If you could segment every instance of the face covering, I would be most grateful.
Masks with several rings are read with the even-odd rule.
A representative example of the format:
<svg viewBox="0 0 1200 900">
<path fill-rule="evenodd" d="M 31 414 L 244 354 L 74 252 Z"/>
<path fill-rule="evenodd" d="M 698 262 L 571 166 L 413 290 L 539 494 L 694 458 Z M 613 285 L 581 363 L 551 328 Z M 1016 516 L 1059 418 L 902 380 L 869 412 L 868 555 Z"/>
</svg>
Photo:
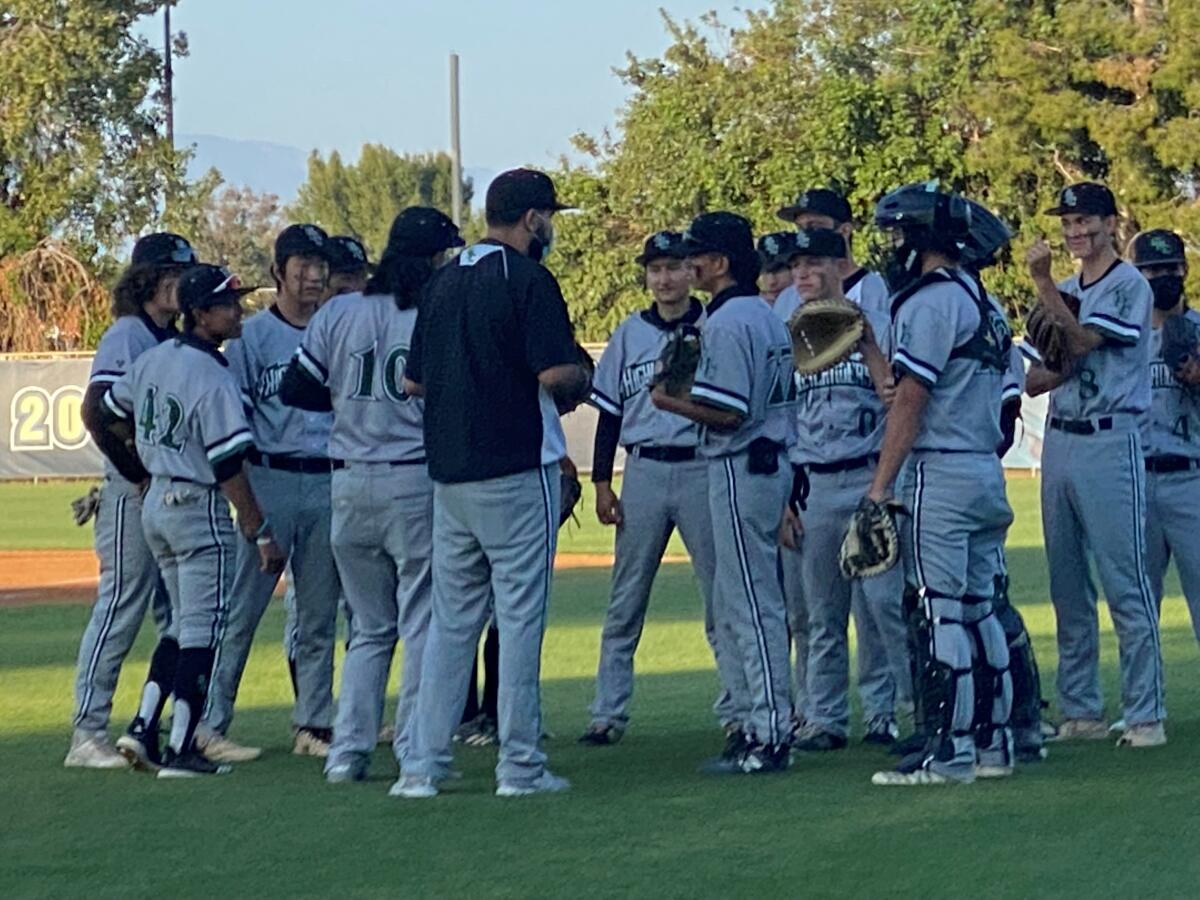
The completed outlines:
<svg viewBox="0 0 1200 900">
<path fill-rule="evenodd" d="M 1152 289 L 1155 308 L 1161 311 L 1170 311 L 1178 305 L 1183 295 L 1184 285 L 1183 276 L 1176 274 L 1160 275 L 1148 280 Z"/>
<path fill-rule="evenodd" d="M 544 262 L 552 247 L 554 239 L 554 229 L 551 221 L 547 219 L 539 219 L 538 226 L 534 232 L 529 245 L 528 254 L 530 258 L 539 263 Z"/>
<path fill-rule="evenodd" d="M 887 260 L 884 276 L 890 292 L 894 295 L 900 292 L 916 281 L 920 277 L 921 267 L 921 252 L 917 245 L 911 241 L 905 240 L 901 245 L 893 249 Z"/>
</svg>

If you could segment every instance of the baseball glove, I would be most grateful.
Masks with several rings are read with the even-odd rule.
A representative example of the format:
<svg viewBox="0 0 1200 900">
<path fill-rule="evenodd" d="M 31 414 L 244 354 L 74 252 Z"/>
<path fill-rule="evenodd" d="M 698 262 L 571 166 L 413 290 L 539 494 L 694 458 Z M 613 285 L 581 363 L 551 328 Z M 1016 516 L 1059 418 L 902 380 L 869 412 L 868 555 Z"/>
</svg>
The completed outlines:
<svg viewBox="0 0 1200 900">
<path fill-rule="evenodd" d="M 1070 368 L 1071 358 L 1068 352 L 1067 336 L 1061 324 L 1047 313 L 1044 306 L 1039 303 L 1028 314 L 1025 325 L 1026 338 L 1038 352 L 1044 366 L 1051 371 L 1060 373 L 1065 372 Z M 1060 291 L 1060 295 L 1073 315 L 1078 318 L 1081 301 L 1075 296 Z"/>
<path fill-rule="evenodd" d="M 574 517 L 575 510 L 582 497 L 582 486 L 576 474 L 563 470 L 560 475 L 561 492 L 559 525 L 560 529 L 566 522 Z"/>
<path fill-rule="evenodd" d="M 76 525 L 83 526 L 94 517 L 99 507 L 100 499 L 100 489 L 94 485 L 87 494 L 72 501 L 71 503 L 73 518 Z"/>
<path fill-rule="evenodd" d="M 701 355 L 701 331 L 694 326 L 685 324 L 677 327 L 670 337 L 661 354 L 653 377 L 650 384 L 651 389 L 661 384 L 668 395 L 679 398 L 686 398 L 690 392 Z"/>
<path fill-rule="evenodd" d="M 902 507 L 894 501 L 877 502 L 864 497 L 850 519 L 847 532 L 839 552 L 839 566 L 845 578 L 857 578 L 877 575 L 887 571 L 895 565 L 899 557 L 899 539 L 894 516 Z"/>
<path fill-rule="evenodd" d="M 842 299 L 808 301 L 799 307 L 788 322 L 793 344 L 794 365 L 800 374 L 809 375 L 821 372 L 847 359 L 856 347 L 864 332 L 864 321 L 861 310 L 852 302 Z"/>
<path fill-rule="evenodd" d="M 1195 323 L 1182 315 L 1175 315 L 1165 321 L 1162 328 L 1162 359 L 1173 373 L 1191 357 L 1197 353 L 1197 346 L 1200 342 L 1200 330 Z"/>
</svg>

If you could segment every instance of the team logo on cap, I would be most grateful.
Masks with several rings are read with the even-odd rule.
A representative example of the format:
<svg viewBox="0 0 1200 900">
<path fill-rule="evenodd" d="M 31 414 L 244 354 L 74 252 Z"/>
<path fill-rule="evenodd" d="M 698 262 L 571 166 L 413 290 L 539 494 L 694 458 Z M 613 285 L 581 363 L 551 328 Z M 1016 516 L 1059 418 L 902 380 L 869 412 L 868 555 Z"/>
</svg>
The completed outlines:
<svg viewBox="0 0 1200 900">
<path fill-rule="evenodd" d="M 809 191 L 805 191 L 800 195 L 797 205 L 802 208 L 806 208 L 810 206 L 812 202 L 812 197 Z"/>
<path fill-rule="evenodd" d="M 1073 207 L 1077 205 L 1078 199 L 1075 192 L 1071 187 L 1064 190 L 1062 197 L 1063 204 L 1067 206 Z"/>
<path fill-rule="evenodd" d="M 796 234 L 796 243 L 799 248 L 805 249 L 809 248 L 811 243 L 809 235 L 803 231 Z"/>
<path fill-rule="evenodd" d="M 669 236 L 665 233 L 658 233 L 653 239 L 653 243 L 657 249 L 665 251 L 671 248 L 671 241 Z"/>
<path fill-rule="evenodd" d="M 315 245 L 319 247 L 324 245 L 324 239 L 319 231 L 313 225 L 304 225 L 302 229 L 307 238 Z"/>
<path fill-rule="evenodd" d="M 780 250 L 778 242 L 773 235 L 765 238 L 763 244 L 765 251 L 771 256 L 776 256 L 779 254 Z"/>
<path fill-rule="evenodd" d="M 1149 242 L 1152 248 L 1163 254 L 1170 254 L 1174 249 L 1170 241 L 1161 235 L 1154 235 Z"/>
<path fill-rule="evenodd" d="M 365 261 L 365 257 L 361 248 L 356 243 L 348 242 L 346 246 L 351 255 L 356 259 L 360 261 Z"/>
</svg>

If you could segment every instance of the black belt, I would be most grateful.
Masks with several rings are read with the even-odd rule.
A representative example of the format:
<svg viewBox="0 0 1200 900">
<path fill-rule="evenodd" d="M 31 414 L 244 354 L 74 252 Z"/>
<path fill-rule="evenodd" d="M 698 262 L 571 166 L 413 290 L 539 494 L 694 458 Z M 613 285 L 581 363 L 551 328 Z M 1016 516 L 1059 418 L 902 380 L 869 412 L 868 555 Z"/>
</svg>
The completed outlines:
<svg viewBox="0 0 1200 900">
<path fill-rule="evenodd" d="M 879 458 L 879 454 L 870 454 L 833 463 L 809 463 L 803 464 L 807 471 L 818 474 L 832 474 L 855 470 L 867 467 L 877 462 Z"/>
<path fill-rule="evenodd" d="M 634 445 L 626 450 L 636 457 L 661 462 L 680 462 L 691 461 L 696 458 L 696 447 Z"/>
<path fill-rule="evenodd" d="M 251 464 L 265 468 L 293 473 L 312 474 L 325 474 L 344 467 L 344 461 L 320 457 L 302 457 L 274 454 L 265 454 L 253 449 L 247 456 Z"/>
<path fill-rule="evenodd" d="M 1100 431 L 1108 431 L 1113 429 L 1113 416 L 1105 416 L 1094 420 L 1075 420 L 1051 417 L 1049 421 L 1049 428 L 1072 434 L 1081 435 L 1091 435 Z"/>
<path fill-rule="evenodd" d="M 1145 462 L 1146 471 L 1154 473 L 1166 473 L 1196 470 L 1200 470 L 1200 459 L 1194 459 L 1181 456 L 1169 455 L 1146 457 Z"/>
<path fill-rule="evenodd" d="M 191 484 L 206 488 L 215 488 L 217 485 L 210 483 L 199 482 L 193 479 L 176 476 L 171 476 L 168 481 L 173 484 L 182 483 Z"/>
<path fill-rule="evenodd" d="M 331 460 L 335 469 L 342 469 L 349 465 L 353 465 L 357 462 L 364 464 L 375 464 L 393 466 L 404 466 L 425 465 L 428 460 L 422 456 L 421 458 L 401 460 L 373 461 L 366 460 L 362 461 L 349 461 L 338 459 Z"/>
</svg>

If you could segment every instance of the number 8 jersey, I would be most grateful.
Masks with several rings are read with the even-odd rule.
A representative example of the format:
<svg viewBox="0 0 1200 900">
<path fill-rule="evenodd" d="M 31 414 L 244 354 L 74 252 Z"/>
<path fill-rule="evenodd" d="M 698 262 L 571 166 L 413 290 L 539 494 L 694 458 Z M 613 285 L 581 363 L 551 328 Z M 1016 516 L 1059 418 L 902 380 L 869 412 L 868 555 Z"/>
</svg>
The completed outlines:
<svg viewBox="0 0 1200 900">
<path fill-rule="evenodd" d="M 423 400 L 404 394 L 402 383 L 417 312 L 416 307 L 400 311 L 391 295 L 367 295 L 356 293 L 337 296 L 322 306 L 310 321 L 297 354 L 297 362 L 312 378 L 329 389 L 335 416 L 329 442 L 329 454 L 332 458 L 359 462 L 410 462 L 424 458 Z"/>
<path fill-rule="evenodd" d="M 114 382 L 103 400 L 113 414 L 132 423 L 139 458 L 151 476 L 181 479 L 205 485 L 217 484 L 213 466 L 254 446 L 238 386 L 221 351 L 186 334 L 143 352 L 125 374 Z"/>
</svg>

